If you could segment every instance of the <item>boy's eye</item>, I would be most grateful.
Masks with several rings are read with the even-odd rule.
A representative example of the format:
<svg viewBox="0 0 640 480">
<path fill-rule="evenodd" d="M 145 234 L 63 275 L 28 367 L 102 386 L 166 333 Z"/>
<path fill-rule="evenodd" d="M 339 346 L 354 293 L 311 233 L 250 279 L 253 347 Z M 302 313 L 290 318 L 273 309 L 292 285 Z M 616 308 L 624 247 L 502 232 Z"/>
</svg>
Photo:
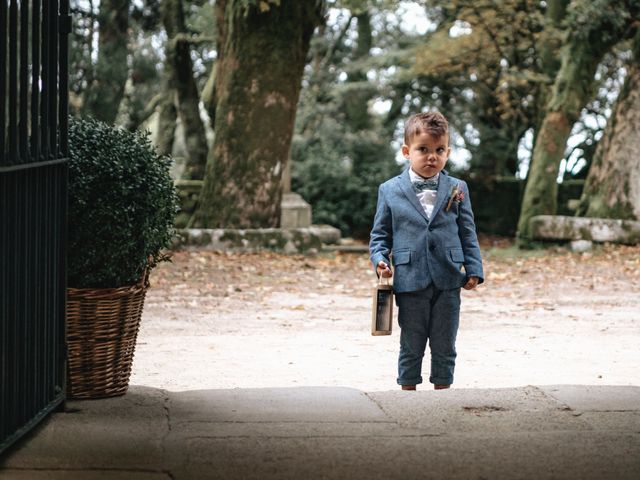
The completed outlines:
<svg viewBox="0 0 640 480">
<path fill-rule="evenodd" d="M 436 151 L 439 155 L 443 154 L 445 151 L 445 149 L 441 147 L 436 150 Z"/>
</svg>

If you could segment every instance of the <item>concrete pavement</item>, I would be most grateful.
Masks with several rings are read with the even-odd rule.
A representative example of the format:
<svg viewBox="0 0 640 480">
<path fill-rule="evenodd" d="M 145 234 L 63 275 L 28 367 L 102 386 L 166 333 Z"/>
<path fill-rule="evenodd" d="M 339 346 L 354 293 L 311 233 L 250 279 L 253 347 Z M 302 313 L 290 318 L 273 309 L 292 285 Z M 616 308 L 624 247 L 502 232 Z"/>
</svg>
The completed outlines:
<svg viewBox="0 0 640 480">
<path fill-rule="evenodd" d="M 0 480 L 99 480 L 122 479 L 140 480 L 235 479 L 418 479 L 640 479 L 640 386 L 565 386 L 496 389 L 467 389 L 371 392 L 339 387 L 310 387 L 189 391 L 172 392 L 133 385 L 127 395 L 112 399 L 68 402 L 64 413 L 56 413 L 8 453 L 0 465 Z"/>
</svg>

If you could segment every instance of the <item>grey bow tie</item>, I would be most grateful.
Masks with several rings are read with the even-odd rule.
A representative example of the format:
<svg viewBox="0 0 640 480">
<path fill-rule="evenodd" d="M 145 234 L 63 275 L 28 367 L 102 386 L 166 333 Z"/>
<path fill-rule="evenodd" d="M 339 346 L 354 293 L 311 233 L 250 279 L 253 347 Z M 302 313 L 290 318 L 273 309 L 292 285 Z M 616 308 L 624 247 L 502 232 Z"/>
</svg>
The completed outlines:
<svg viewBox="0 0 640 480">
<path fill-rule="evenodd" d="M 434 179 L 429 179 L 417 181 L 413 181 L 412 184 L 413 188 L 416 193 L 427 190 L 437 190 L 438 186 L 438 178 Z"/>
</svg>

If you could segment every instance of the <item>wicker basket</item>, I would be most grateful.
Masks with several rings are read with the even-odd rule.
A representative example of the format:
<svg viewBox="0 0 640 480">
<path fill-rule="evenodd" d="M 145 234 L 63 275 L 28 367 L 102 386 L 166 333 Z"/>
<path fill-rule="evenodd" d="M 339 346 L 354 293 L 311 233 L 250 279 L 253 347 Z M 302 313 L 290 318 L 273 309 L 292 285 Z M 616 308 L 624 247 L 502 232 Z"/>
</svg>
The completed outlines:
<svg viewBox="0 0 640 480">
<path fill-rule="evenodd" d="M 136 341 L 145 295 L 148 288 L 148 281 L 146 277 L 140 284 L 112 289 L 81 289 L 69 288 L 67 292 L 66 337 L 68 353 L 68 371 L 67 394 L 69 398 L 84 399 L 110 397 L 122 395 L 127 391 Z"/>
</svg>

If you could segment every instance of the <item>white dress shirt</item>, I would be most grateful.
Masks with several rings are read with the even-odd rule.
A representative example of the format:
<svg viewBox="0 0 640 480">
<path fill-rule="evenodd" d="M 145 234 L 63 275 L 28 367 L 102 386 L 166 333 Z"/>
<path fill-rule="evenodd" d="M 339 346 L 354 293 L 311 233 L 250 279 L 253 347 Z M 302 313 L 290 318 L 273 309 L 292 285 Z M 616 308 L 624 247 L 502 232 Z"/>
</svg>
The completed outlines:
<svg viewBox="0 0 640 480">
<path fill-rule="evenodd" d="M 416 193 L 418 200 L 422 206 L 428 218 L 430 219 L 434 209 L 436 201 L 437 194 L 437 190 L 424 190 Z M 410 178 L 412 182 L 417 181 L 422 181 L 426 179 L 416 173 L 410 167 L 409 172 Z M 430 179 L 438 180 L 439 177 L 439 173 Z"/>
</svg>

